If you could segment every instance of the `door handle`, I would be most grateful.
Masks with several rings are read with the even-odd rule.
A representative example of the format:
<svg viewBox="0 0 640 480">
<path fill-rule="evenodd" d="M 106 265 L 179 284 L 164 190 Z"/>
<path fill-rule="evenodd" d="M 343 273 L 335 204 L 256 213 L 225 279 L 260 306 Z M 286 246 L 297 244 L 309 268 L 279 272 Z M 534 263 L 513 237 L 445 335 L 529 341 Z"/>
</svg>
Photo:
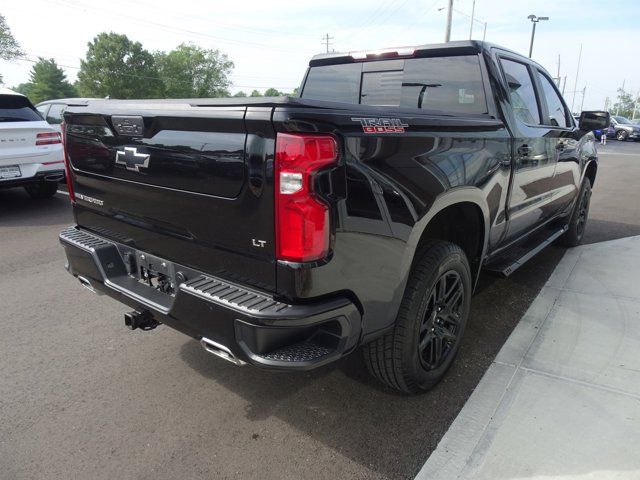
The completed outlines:
<svg viewBox="0 0 640 480">
<path fill-rule="evenodd" d="M 517 152 L 520 157 L 528 157 L 531 152 L 531 147 L 525 144 L 518 147 Z"/>
</svg>

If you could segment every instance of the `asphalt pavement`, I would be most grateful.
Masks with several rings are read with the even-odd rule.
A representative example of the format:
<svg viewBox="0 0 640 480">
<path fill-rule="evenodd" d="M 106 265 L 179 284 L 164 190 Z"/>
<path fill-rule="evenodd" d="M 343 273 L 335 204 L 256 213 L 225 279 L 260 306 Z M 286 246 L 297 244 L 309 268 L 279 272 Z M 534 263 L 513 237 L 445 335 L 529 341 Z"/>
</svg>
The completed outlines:
<svg viewBox="0 0 640 480">
<path fill-rule="evenodd" d="M 87 292 L 63 269 L 64 257 L 56 235 L 73 221 L 67 197 L 60 194 L 48 201 L 31 201 L 21 190 L 0 191 L 0 465 L 0 479 L 117 478 L 241 478 L 245 479 L 354 478 L 391 479 L 414 477 L 458 413 L 484 373 L 565 252 L 557 246 L 546 249 L 508 279 L 484 276 L 472 304 L 472 311 L 460 355 L 443 382 L 429 393 L 412 397 L 401 396 L 371 380 L 357 352 L 337 364 L 309 373 L 273 373 L 247 367 L 239 369 L 204 352 L 197 342 L 163 326 L 151 332 L 129 332 L 122 323 L 126 307 L 113 300 Z M 603 148 L 585 240 L 586 244 L 640 234 L 639 186 L 640 180 L 640 144 L 612 142 Z"/>
</svg>

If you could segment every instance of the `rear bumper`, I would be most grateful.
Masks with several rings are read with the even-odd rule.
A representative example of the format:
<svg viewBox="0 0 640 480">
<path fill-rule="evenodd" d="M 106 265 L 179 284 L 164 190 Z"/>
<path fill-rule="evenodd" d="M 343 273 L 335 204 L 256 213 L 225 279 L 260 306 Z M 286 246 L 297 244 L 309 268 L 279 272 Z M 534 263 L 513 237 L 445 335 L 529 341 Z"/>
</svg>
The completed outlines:
<svg viewBox="0 0 640 480">
<path fill-rule="evenodd" d="M 297 370 L 311 369 L 334 361 L 353 350 L 359 342 L 361 327 L 361 317 L 359 311 L 351 301 L 341 296 L 318 302 L 296 305 L 284 302 L 270 295 L 178 265 L 174 267 L 187 278 L 178 285 L 174 296 L 166 295 L 138 281 L 128 273 L 125 258 L 131 248 L 125 244 L 112 241 L 77 227 L 70 227 L 60 233 L 60 240 L 68 257 L 67 270 L 89 288 L 97 292 L 106 294 L 137 310 L 148 310 L 156 320 L 197 339 L 208 341 L 228 349 L 239 362 L 272 369 Z"/>
<path fill-rule="evenodd" d="M 28 177 L 23 177 L 6 180 L 0 180 L 0 188 L 9 188 L 18 187 L 31 184 L 43 182 L 59 182 L 65 178 L 65 171 L 62 169 L 54 169 L 35 173 L 35 175 Z"/>
</svg>

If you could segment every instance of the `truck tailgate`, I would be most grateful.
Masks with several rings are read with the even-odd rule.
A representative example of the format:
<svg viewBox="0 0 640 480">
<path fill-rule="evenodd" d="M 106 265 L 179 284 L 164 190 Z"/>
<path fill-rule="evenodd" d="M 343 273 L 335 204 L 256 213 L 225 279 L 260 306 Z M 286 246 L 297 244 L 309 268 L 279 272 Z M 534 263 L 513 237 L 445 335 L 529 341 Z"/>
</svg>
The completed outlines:
<svg viewBox="0 0 640 480">
<path fill-rule="evenodd" d="M 76 201 L 76 221 L 82 227 L 156 256 L 225 278 L 243 282 L 271 291 L 275 290 L 273 180 L 267 177 L 273 149 L 269 107 L 249 109 L 245 106 L 215 107 L 190 105 L 185 103 L 108 101 L 69 109 L 65 114 L 65 137 Z M 247 117 L 247 110 L 253 110 L 249 116 L 261 121 L 251 123 Z"/>
</svg>

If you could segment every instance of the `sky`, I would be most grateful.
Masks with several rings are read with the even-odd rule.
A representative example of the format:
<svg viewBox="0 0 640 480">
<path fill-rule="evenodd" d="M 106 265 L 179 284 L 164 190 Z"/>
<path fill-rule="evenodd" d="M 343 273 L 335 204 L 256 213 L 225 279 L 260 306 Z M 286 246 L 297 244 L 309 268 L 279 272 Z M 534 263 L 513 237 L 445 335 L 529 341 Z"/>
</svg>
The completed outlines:
<svg viewBox="0 0 640 480">
<path fill-rule="evenodd" d="M 327 33 L 331 38 L 330 49 L 341 52 L 443 42 L 446 21 L 446 0 L 237 0 L 233 1 L 195 0 L 108 0 L 100 2 L 81 0 L 3 0 L 0 11 L 31 61 L 0 61 L 0 72 L 7 88 L 27 81 L 32 62 L 39 57 L 54 58 L 63 68 L 71 82 L 75 79 L 88 42 L 99 32 L 110 31 L 125 34 L 151 51 L 170 50 L 180 44 L 189 42 L 226 53 L 235 65 L 231 76 L 233 92 L 273 87 L 288 92 L 299 85 L 311 56 L 326 50 L 322 37 Z M 527 55 L 531 36 L 530 14 L 550 17 L 549 21 L 538 23 L 532 57 L 556 77 L 560 54 L 560 75 L 566 101 L 573 110 L 605 108 L 606 96 L 615 102 L 616 90 L 624 84 L 628 92 L 640 92 L 640 63 L 637 52 L 640 41 L 640 0 L 619 0 L 614 3 L 592 0 L 475 0 L 474 39 L 482 39 L 486 22 L 486 40 Z M 455 0 L 451 40 L 469 39 L 473 0 Z M 581 44 L 582 55 L 576 84 L 578 61 Z"/>
</svg>

